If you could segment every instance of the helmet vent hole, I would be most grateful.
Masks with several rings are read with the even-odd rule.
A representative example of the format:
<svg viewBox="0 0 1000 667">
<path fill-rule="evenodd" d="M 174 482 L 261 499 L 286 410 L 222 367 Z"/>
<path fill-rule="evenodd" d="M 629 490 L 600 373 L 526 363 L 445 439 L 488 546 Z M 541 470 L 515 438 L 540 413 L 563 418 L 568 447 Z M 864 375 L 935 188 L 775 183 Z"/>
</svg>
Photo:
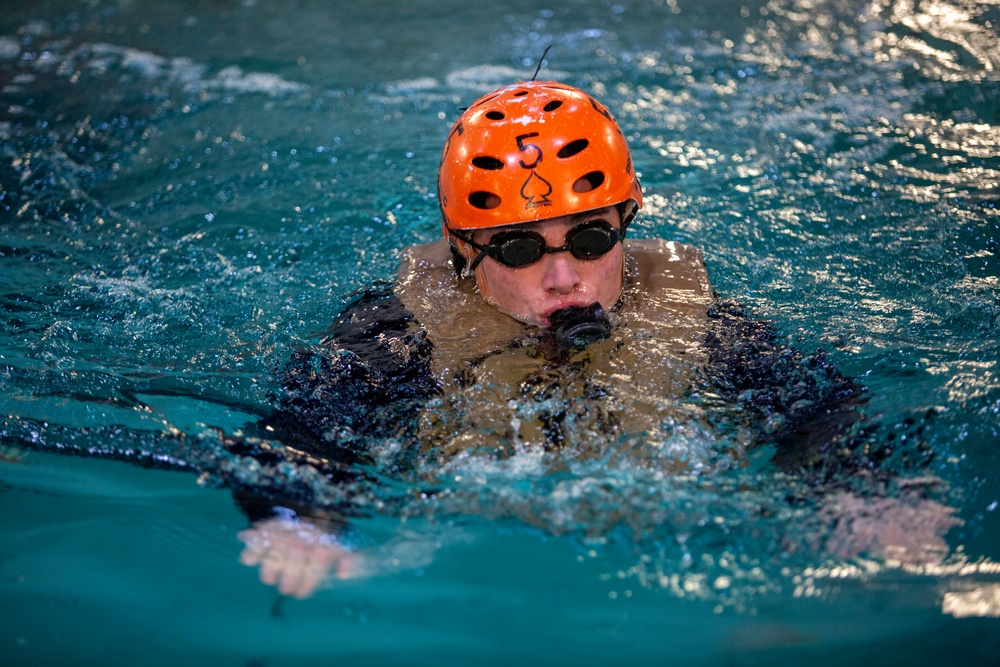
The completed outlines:
<svg viewBox="0 0 1000 667">
<path fill-rule="evenodd" d="M 521 90 L 513 94 L 514 97 L 522 97 L 528 94 L 528 91 Z"/>
<path fill-rule="evenodd" d="M 504 162 L 494 157 L 488 156 L 478 156 L 472 159 L 472 164 L 480 169 L 489 170 L 500 170 L 505 166 Z"/>
<path fill-rule="evenodd" d="M 494 209 L 500 206 L 502 202 L 501 198 L 495 194 L 484 191 L 475 191 L 470 194 L 467 201 L 474 207 L 483 210 L 489 210 Z"/>
<path fill-rule="evenodd" d="M 586 149 L 589 144 L 588 139 L 578 139 L 567 144 L 560 149 L 557 154 L 557 157 L 563 159 L 574 156 Z"/>
<path fill-rule="evenodd" d="M 605 175 L 603 172 L 595 171 L 586 174 L 577 180 L 573 185 L 573 191 L 577 193 L 585 193 L 593 191 L 602 185 L 605 180 Z"/>
<path fill-rule="evenodd" d="M 562 101 L 558 100 L 552 100 L 543 107 L 543 111 L 550 112 L 555 110 L 562 106 Z"/>
<path fill-rule="evenodd" d="M 505 114 L 499 111 L 493 110 L 489 111 L 485 114 L 486 118 L 499 121 L 505 119 Z"/>
</svg>

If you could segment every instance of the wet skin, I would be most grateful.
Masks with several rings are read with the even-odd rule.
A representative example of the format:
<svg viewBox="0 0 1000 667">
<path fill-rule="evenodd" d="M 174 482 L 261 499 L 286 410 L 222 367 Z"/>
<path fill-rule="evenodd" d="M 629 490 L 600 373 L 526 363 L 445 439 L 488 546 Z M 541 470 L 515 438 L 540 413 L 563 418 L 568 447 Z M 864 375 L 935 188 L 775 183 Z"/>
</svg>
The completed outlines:
<svg viewBox="0 0 1000 667">
<path fill-rule="evenodd" d="M 587 306 L 597 301 L 605 309 L 611 309 L 622 291 L 624 254 L 622 244 L 618 243 L 606 254 L 596 259 L 582 260 L 576 258 L 569 252 L 547 253 L 538 261 L 528 266 L 516 268 L 507 267 L 490 258 L 485 258 L 476 269 L 477 282 L 491 304 L 522 321 L 543 326 L 549 326 L 549 315 L 557 310 L 571 306 Z M 513 229 L 534 231 L 542 236 L 549 247 L 558 247 L 564 245 L 567 232 L 586 221 L 605 220 L 616 229 L 620 227 L 620 214 L 614 206 L 598 210 L 510 227 L 478 230 L 473 238 L 477 243 L 486 244 L 495 234 Z"/>
</svg>

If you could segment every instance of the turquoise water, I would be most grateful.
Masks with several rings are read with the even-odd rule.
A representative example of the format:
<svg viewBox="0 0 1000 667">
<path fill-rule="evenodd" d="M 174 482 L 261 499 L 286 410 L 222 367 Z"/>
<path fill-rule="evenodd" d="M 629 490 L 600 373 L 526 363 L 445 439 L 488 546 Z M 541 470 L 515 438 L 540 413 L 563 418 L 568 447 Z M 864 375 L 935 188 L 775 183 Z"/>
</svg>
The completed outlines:
<svg viewBox="0 0 1000 667">
<path fill-rule="evenodd" d="M 998 330 L 1000 131 L 1000 6 L 973 2 L 723 1 L 534 3 L 243 1 L 141 3 L 96 1 L 10 2 L 0 17 L 0 410 L 7 440 L 0 469 L 0 644 L 5 664 L 324 664 L 345 659 L 367 664 L 546 664 L 993 664 L 1000 654 L 1000 391 Z M 335 584 L 306 601 L 282 600 L 239 563 L 237 532 L 247 525 L 226 489 L 193 473 L 142 468 L 99 455 L 132 447 L 173 459 L 199 456 L 143 437 L 170 427 L 190 435 L 216 473 L 222 465 L 210 427 L 234 431 L 269 407 L 279 364 L 323 329 L 356 289 L 393 276 L 402 247 L 440 234 L 434 183 L 440 146 L 459 109 L 495 86 L 532 75 L 536 58 L 551 43 L 546 76 L 584 87 L 609 104 L 630 139 L 647 198 L 635 234 L 694 243 L 703 250 L 715 289 L 750 306 L 805 350 L 823 346 L 842 370 L 865 383 L 887 439 L 920 436 L 934 456 L 922 470 L 896 460 L 902 476 L 934 475 L 938 498 L 964 522 L 947 533 L 948 553 L 923 569 L 866 557 L 840 561 L 789 545 L 827 538 L 808 511 L 785 502 L 787 481 L 757 459 L 747 471 L 705 478 L 655 479 L 634 470 L 579 468 L 559 477 L 539 473 L 535 460 L 454 469 L 479 481 L 453 484 L 454 503 L 422 504 L 405 489 L 384 491 L 389 510 L 356 522 L 350 538 L 383 566 L 378 576 Z M 471 494 L 484 511 L 460 511 Z M 63 456 L 60 446 L 98 456 Z"/>
</svg>

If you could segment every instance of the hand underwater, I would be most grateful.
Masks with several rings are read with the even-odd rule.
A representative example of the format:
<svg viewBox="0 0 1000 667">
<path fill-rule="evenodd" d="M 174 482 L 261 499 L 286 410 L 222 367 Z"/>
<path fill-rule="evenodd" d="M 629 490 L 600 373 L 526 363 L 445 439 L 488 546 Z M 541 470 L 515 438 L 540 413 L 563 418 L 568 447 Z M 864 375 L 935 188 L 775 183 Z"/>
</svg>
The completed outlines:
<svg viewBox="0 0 1000 667">
<path fill-rule="evenodd" d="M 282 594 L 301 599 L 311 596 L 331 573 L 338 579 L 342 580 L 363 575 L 362 557 L 340 544 L 335 537 L 312 524 L 302 520 L 285 518 L 271 518 L 257 523 L 239 533 L 238 538 L 246 545 L 239 559 L 246 566 L 260 566 L 260 578 L 263 583 L 277 587 Z"/>
<path fill-rule="evenodd" d="M 834 523 L 833 533 L 827 539 L 826 550 L 839 558 L 851 558 L 864 553 L 876 555 L 906 564 L 920 564 L 938 561 L 948 554 L 948 545 L 944 538 L 949 529 L 962 523 L 954 514 L 954 509 L 929 499 L 916 497 L 888 498 L 864 498 L 842 491 L 833 495 L 822 509 L 820 514 Z"/>
</svg>

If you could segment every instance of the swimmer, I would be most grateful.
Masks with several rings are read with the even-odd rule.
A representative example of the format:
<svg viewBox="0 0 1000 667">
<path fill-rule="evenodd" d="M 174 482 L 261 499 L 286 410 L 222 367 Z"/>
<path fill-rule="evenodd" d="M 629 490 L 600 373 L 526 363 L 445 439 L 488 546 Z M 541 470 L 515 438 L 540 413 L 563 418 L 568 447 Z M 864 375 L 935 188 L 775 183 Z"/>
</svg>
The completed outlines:
<svg viewBox="0 0 1000 667">
<path fill-rule="evenodd" d="M 406 434 L 445 456 L 477 446 L 502 447 L 512 439 L 483 441 L 483 420 L 509 424 L 505 403 L 466 393 L 462 397 L 478 407 L 478 429 L 412 418 L 413 402 L 439 395 L 457 404 L 463 391 L 450 391 L 467 382 L 472 359 L 479 386 L 507 385 L 514 396 L 525 374 L 506 370 L 521 367 L 514 342 L 541 333 L 553 338 L 555 347 L 573 348 L 609 335 L 612 318 L 619 319 L 624 306 L 635 312 L 642 278 L 664 291 L 675 288 L 689 293 L 692 306 L 703 314 L 711 301 L 710 286 L 700 256 L 694 248 L 657 242 L 626 247 L 626 232 L 643 201 L 627 141 L 607 108 L 585 92 L 560 83 L 531 81 L 504 87 L 474 102 L 452 126 L 443 149 L 438 181 L 443 240 L 407 250 L 395 289 L 367 295 L 333 326 L 326 343 L 345 350 L 362 352 L 368 365 L 399 380 L 388 391 L 410 394 L 409 398 L 386 396 L 382 407 L 412 412 L 401 419 L 374 418 L 369 404 L 357 414 L 338 415 L 339 428 L 357 432 L 390 424 L 411 424 Z M 318 531 L 307 519 L 269 518 L 240 535 L 246 545 L 242 562 L 261 566 L 261 578 L 291 596 L 308 594 L 319 583 L 316 573 L 330 567 L 343 577 L 351 572 L 338 564 L 347 554 L 334 542 L 311 538 Z M 292 400 L 301 415 L 323 414 L 325 406 L 309 403 L 324 378 L 309 377 L 304 385 L 294 386 Z M 551 444 L 560 439 L 551 423 L 533 438 L 522 429 L 514 438 Z M 301 421 L 327 430 L 333 420 L 308 418 Z M 659 265 L 670 259 L 682 259 L 667 273 Z M 382 340 L 381 354 L 371 354 L 373 343 Z M 625 294 L 626 282 L 632 279 L 631 304 Z M 303 378 L 293 370 L 293 382 Z"/>
<path fill-rule="evenodd" d="M 289 364 L 279 411 L 263 424 L 266 434 L 293 433 L 292 442 L 311 442 L 311 454 L 348 465 L 372 461 L 359 445 L 368 436 L 405 443 L 407 455 L 445 463 L 461 451 L 508 457 L 518 451 L 572 449 L 573 456 L 615 457 L 612 446 L 648 465 L 671 472 L 711 465 L 710 457 L 693 452 L 683 458 L 661 452 L 666 422 L 697 429 L 702 421 L 680 399 L 697 386 L 706 387 L 756 423 L 744 445 L 777 444 L 776 461 L 797 469 L 826 465 L 838 455 L 832 444 L 859 435 L 861 390 L 817 354 L 809 356 L 782 346 L 771 329 L 714 296 L 700 252 L 690 245 L 660 240 L 631 240 L 627 232 L 644 201 L 626 138 L 606 106 L 581 90 L 557 82 L 529 81 L 500 88 L 472 103 L 455 122 L 445 141 L 437 180 L 443 239 L 405 250 L 396 283 L 367 291 L 336 320 L 324 342 L 332 354 L 317 361 L 308 354 L 296 355 Z M 346 519 L 267 497 L 243 503 L 255 523 L 239 535 L 246 546 L 241 562 L 260 567 L 261 580 L 296 598 L 310 595 L 330 572 L 343 579 L 365 571 L 363 560 L 336 537 Z"/>
</svg>

